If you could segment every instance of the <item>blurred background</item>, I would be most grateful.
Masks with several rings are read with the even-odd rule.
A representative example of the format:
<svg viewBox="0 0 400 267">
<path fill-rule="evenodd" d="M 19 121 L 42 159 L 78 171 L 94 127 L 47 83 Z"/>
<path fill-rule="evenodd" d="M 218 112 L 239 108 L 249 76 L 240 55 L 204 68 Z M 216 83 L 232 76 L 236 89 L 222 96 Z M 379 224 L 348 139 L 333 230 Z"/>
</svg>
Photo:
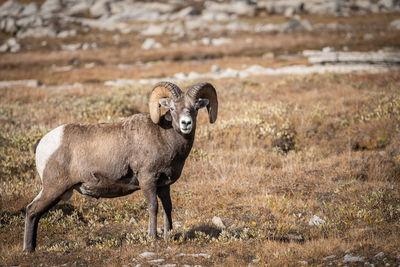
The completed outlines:
<svg viewBox="0 0 400 267">
<path fill-rule="evenodd" d="M 193 79 L 205 77 L 233 77 L 242 75 L 281 74 L 281 70 L 273 71 L 263 69 L 258 66 L 274 68 L 295 65 L 354 63 L 359 64 L 345 69 L 336 66 L 333 71 L 345 72 L 368 68 L 371 72 L 375 65 L 399 63 L 399 56 L 392 53 L 399 51 L 400 11 L 400 0 L 315 0 L 306 1 L 294 0 L 276 1 L 272 0 L 258 1 L 143 1 L 75 0 L 17 1 L 10 0 L 3 2 L 0 7 L 0 80 L 4 82 L 10 80 L 30 80 L 25 82 L 30 85 L 50 85 L 79 86 L 83 84 L 102 85 L 128 84 L 143 79 L 143 83 L 156 81 L 149 78 L 169 78 L 173 80 Z M 309 73 L 317 70 L 295 68 L 282 71 L 289 73 Z M 382 52 L 379 54 L 334 54 L 340 52 Z M 254 65 L 259 67 L 242 74 L 238 71 Z M 372 63 L 376 64 L 372 66 L 359 66 Z M 304 50 L 319 50 L 317 53 Z M 233 70 L 226 72 L 227 67 Z"/>
</svg>

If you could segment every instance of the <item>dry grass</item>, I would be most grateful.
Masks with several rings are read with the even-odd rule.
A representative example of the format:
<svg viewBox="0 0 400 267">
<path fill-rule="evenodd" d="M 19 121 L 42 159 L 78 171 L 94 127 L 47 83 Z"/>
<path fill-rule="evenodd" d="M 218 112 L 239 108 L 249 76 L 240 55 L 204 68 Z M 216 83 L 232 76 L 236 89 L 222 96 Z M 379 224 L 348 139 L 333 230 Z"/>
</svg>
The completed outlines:
<svg viewBox="0 0 400 267">
<path fill-rule="evenodd" d="M 4 97 L 1 113 L 1 163 L 0 167 L 2 195 L 1 232 L 1 261 L 5 264 L 35 264 L 58 265 L 63 264 L 114 265 L 144 263 L 138 256 L 141 252 L 151 250 L 168 263 L 214 265 L 245 265 L 258 258 L 260 265 L 297 265 L 301 260 L 313 265 L 324 263 L 323 257 L 334 254 L 338 256 L 330 262 L 339 265 L 346 249 L 372 260 L 376 253 L 384 251 L 387 263 L 398 262 L 400 204 L 399 197 L 400 154 L 398 133 L 400 109 L 400 73 L 388 73 L 381 75 L 321 75 L 212 81 L 218 89 L 221 106 L 218 123 L 208 126 L 205 114 L 200 114 L 200 123 L 194 148 L 186 164 L 182 177 L 172 188 L 174 207 L 175 239 L 167 243 L 161 241 L 154 244 L 147 242 L 145 236 L 147 219 L 146 206 L 140 193 L 121 198 L 108 200 L 94 200 L 75 194 L 69 202 L 59 204 L 42 218 L 39 229 L 38 248 L 35 254 L 24 256 L 21 252 L 24 218 L 23 209 L 41 189 L 30 150 L 37 139 L 49 129 L 63 122 L 74 121 L 105 121 L 146 110 L 148 88 L 143 86 L 81 91 L 51 92 L 42 93 L 42 89 L 26 89 L 21 97 L 18 90 L 1 90 Z M 211 225 L 213 215 L 220 216 L 228 228 L 222 231 Z M 208 252 L 212 258 L 176 257 L 180 253 L 195 253 Z M 308 221 L 315 214 L 327 221 L 321 226 L 309 226 Z M 129 222 L 132 217 L 136 219 L 136 223 Z"/>
<path fill-rule="evenodd" d="M 235 266 L 260 265 L 280 266 L 315 265 L 342 265 L 346 249 L 375 265 L 399 264 L 400 208 L 400 73 L 369 74 L 286 76 L 211 81 L 218 90 L 220 110 L 216 124 L 208 124 L 205 112 L 201 112 L 194 147 L 187 161 L 181 178 L 172 188 L 174 231 L 172 240 L 152 243 L 146 240 L 147 211 L 141 192 L 121 198 L 95 200 L 75 193 L 70 201 L 59 204 L 42 218 L 39 225 L 37 253 L 25 255 L 21 252 L 24 222 L 24 208 L 40 190 L 40 180 L 36 171 L 32 151 L 33 144 L 49 130 L 65 122 L 100 122 L 114 121 L 138 112 L 147 112 L 147 95 L 152 85 L 106 88 L 98 83 L 115 78 L 161 77 L 182 71 L 207 72 L 212 64 L 234 68 L 254 64 L 277 66 L 305 63 L 302 57 L 283 57 L 261 60 L 259 56 L 266 52 L 300 51 L 304 48 L 320 48 L 336 41 L 337 47 L 362 44 L 361 49 L 379 49 L 385 42 L 392 44 L 398 33 L 387 31 L 378 25 L 374 34 L 387 33 L 381 40 L 363 41 L 361 36 L 366 31 L 353 32 L 355 39 L 342 38 L 347 33 L 237 36 L 238 46 L 213 49 L 184 44 L 170 50 L 142 51 L 138 49 L 141 41 L 129 36 L 122 36 L 131 47 L 105 46 L 96 51 L 66 52 L 35 47 L 34 42 L 32 50 L 14 55 L 0 55 L 0 80 L 36 78 L 47 85 L 79 82 L 85 85 L 63 89 L 50 87 L 28 88 L 0 88 L 0 265 L 93 266 L 150 265 L 138 255 L 145 251 L 153 251 L 167 263 Z M 52 64 L 59 66 L 75 64 L 74 71 L 59 74 L 51 69 Z M 242 50 L 250 46 L 243 41 L 247 36 L 254 39 L 254 54 L 243 55 Z M 308 222 L 314 214 L 327 221 L 322 226 L 309 226 Z M 222 231 L 211 224 L 212 216 L 219 216 L 227 227 Z M 178 257 L 179 253 L 209 253 L 211 257 Z M 111 34 L 90 33 L 81 40 L 97 37 L 110 40 Z M 120 63 L 134 64 L 128 70 L 120 70 L 115 66 Z M 97 62 L 95 68 L 85 69 L 84 63 Z M 370 24 L 387 19 L 371 16 Z M 138 61 L 153 61 L 147 65 L 134 65 Z M 373 258 L 381 250 L 385 259 Z M 340 18 L 347 23 L 353 23 L 351 18 Z M 368 24 L 367 17 L 356 18 Z M 179 83 L 184 88 L 192 82 Z M 311 17 L 312 22 L 325 19 Z M 327 260 L 322 259 L 330 255 L 337 255 Z M 56 45 L 59 40 L 48 40 Z M 201 54 L 200 60 L 193 56 Z"/>
</svg>

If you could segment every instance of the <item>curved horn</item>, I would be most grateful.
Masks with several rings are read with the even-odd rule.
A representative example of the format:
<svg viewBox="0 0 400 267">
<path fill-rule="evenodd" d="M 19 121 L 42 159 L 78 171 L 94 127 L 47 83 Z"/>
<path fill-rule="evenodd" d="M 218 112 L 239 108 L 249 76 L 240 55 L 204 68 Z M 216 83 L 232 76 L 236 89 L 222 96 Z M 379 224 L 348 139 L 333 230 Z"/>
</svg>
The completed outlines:
<svg viewBox="0 0 400 267">
<path fill-rule="evenodd" d="M 149 97 L 149 108 L 151 119 L 154 123 L 158 124 L 161 114 L 159 100 L 160 98 L 164 98 L 164 97 L 176 99 L 180 97 L 182 93 L 181 89 L 176 85 L 172 83 L 168 82 L 160 82 L 155 85 L 155 86 L 151 92 L 150 96 Z"/>
<path fill-rule="evenodd" d="M 207 82 L 199 82 L 189 87 L 188 92 L 187 90 L 187 95 L 193 99 L 196 100 L 200 98 L 205 98 L 209 100 L 209 104 L 207 106 L 208 113 L 209 115 L 209 119 L 210 123 L 214 123 L 216 121 L 218 112 L 218 101 L 216 91 L 212 84 L 211 84 Z"/>
</svg>

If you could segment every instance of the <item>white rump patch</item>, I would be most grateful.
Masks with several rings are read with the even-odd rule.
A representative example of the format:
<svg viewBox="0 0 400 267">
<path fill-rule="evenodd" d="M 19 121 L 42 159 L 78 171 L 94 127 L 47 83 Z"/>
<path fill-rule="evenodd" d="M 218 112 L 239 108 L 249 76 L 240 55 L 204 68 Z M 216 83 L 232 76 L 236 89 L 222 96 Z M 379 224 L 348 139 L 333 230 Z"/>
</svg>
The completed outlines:
<svg viewBox="0 0 400 267">
<path fill-rule="evenodd" d="M 36 167 L 42 180 L 43 180 L 43 173 L 47 163 L 52 154 L 60 147 L 62 140 L 65 124 L 54 129 L 45 135 L 40 141 L 37 147 L 36 152 Z"/>
</svg>

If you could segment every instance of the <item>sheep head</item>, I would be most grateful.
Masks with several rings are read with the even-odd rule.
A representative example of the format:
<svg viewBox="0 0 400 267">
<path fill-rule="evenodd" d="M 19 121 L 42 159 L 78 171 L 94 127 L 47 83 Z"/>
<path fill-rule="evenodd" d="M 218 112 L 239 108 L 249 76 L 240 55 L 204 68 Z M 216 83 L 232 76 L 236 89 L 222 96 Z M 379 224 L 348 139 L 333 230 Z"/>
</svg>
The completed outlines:
<svg viewBox="0 0 400 267">
<path fill-rule="evenodd" d="M 155 86 L 150 95 L 149 103 L 149 107 L 152 121 L 157 124 L 159 122 L 161 114 L 160 105 L 168 109 L 169 109 L 172 120 L 172 124 L 175 130 L 184 134 L 190 134 L 195 127 L 198 110 L 204 107 L 207 107 L 210 123 L 214 123 L 217 118 L 218 108 L 218 102 L 215 88 L 209 83 L 205 82 L 197 83 L 189 87 L 187 92 L 184 94 L 175 84 L 167 82 L 160 82 Z"/>
</svg>

